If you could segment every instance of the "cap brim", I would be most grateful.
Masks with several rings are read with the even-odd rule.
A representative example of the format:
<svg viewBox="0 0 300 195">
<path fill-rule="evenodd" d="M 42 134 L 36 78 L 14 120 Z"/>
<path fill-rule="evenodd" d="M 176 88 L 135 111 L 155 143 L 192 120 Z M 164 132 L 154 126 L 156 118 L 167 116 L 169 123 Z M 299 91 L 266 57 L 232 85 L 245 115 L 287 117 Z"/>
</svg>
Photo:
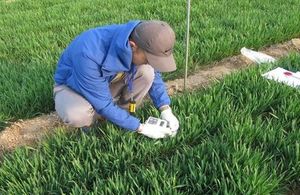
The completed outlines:
<svg viewBox="0 0 300 195">
<path fill-rule="evenodd" d="M 172 55 L 166 57 L 164 56 L 156 56 L 147 52 L 145 52 L 148 62 L 154 69 L 160 72 L 171 72 L 176 70 L 176 65 L 175 60 L 173 54 L 170 54 Z"/>
</svg>

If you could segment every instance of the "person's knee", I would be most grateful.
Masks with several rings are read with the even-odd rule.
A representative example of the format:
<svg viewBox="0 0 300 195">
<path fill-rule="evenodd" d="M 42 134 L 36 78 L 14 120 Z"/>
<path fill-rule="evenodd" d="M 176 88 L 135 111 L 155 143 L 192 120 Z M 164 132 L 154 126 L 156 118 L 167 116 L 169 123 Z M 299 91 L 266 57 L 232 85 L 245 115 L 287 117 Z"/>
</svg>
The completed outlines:
<svg viewBox="0 0 300 195">
<path fill-rule="evenodd" d="M 70 108 L 67 110 L 65 112 L 61 117 L 64 123 L 70 126 L 75 127 L 86 127 L 91 126 L 94 120 L 94 112 L 95 112 L 92 107 L 90 108 L 82 108 L 76 107 L 78 108 Z"/>
<path fill-rule="evenodd" d="M 155 74 L 154 76 L 154 71 L 153 67 L 147 64 L 143 65 L 140 65 L 137 69 L 137 75 L 139 75 L 141 80 L 143 80 L 144 83 L 148 85 L 152 85 L 154 78 Z"/>
</svg>

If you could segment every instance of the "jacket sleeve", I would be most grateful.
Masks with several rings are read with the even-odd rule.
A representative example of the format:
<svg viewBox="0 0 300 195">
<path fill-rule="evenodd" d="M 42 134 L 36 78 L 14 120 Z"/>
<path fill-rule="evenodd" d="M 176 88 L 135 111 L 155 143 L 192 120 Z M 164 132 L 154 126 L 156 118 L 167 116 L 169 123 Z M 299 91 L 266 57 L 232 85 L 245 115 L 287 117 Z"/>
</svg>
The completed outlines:
<svg viewBox="0 0 300 195">
<path fill-rule="evenodd" d="M 160 72 L 156 71 L 155 72 L 155 77 L 152 85 L 149 91 L 149 94 L 153 102 L 154 105 L 158 110 L 161 106 L 166 105 L 170 105 L 171 101 L 169 96 L 167 93 L 166 87 L 164 81 L 162 80 Z"/>
<path fill-rule="evenodd" d="M 92 60 L 82 54 L 76 58 L 77 62 L 74 63 L 73 75 L 73 82 L 75 86 L 79 93 L 85 97 L 91 104 L 93 106 L 97 113 L 104 117 L 108 120 L 119 126 L 132 131 L 136 130 L 139 126 L 140 123 L 138 118 L 132 116 L 126 111 L 114 104 L 111 94 L 109 86 L 109 82 L 107 78 L 101 76 L 100 70 L 98 65 Z"/>
</svg>

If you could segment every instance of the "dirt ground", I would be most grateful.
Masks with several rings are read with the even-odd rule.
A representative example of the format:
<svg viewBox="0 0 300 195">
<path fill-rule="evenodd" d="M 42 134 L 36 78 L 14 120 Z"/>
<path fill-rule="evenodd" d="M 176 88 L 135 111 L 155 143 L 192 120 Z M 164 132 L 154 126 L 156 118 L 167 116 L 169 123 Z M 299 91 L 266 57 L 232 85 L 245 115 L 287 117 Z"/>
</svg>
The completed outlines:
<svg viewBox="0 0 300 195">
<path fill-rule="evenodd" d="M 31 146 L 42 140 L 45 135 L 54 132 L 54 129 L 63 125 L 56 113 L 49 113 L 51 114 L 41 116 L 27 120 L 20 120 L 10 125 L 0 132 L 0 160 L 3 152 L 11 151 L 17 147 L 27 145 Z M 229 57 L 217 62 L 211 64 L 198 70 L 194 74 L 189 76 L 187 80 L 187 90 L 191 91 L 203 87 L 207 86 L 214 81 L 220 79 L 224 76 L 233 72 L 248 67 L 254 63 L 242 55 L 236 55 L 238 56 Z M 300 52 L 300 39 L 292 39 L 292 40 L 279 44 L 273 45 L 269 47 L 263 48 L 259 50 L 278 59 L 293 51 L 297 51 Z M 172 95 L 183 91 L 184 83 L 184 79 L 177 79 L 172 81 L 167 82 L 168 93 Z"/>
</svg>

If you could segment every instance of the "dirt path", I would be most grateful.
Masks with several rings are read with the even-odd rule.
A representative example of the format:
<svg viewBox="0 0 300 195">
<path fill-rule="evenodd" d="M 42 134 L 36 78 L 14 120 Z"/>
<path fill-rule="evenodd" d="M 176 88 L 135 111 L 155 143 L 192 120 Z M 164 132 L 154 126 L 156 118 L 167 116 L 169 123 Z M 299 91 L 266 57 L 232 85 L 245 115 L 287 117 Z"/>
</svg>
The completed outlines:
<svg viewBox="0 0 300 195">
<path fill-rule="evenodd" d="M 32 145 L 42 140 L 45 135 L 51 133 L 56 128 L 60 126 L 64 126 L 61 122 L 58 117 L 55 113 L 50 113 L 50 114 L 37 117 L 33 119 L 25 120 L 26 121 L 20 120 L 14 123 L 0 132 L 0 158 L 4 152 L 13 150 L 14 148 L 26 145 Z M 202 87 L 207 86 L 214 80 L 220 79 L 224 76 L 233 72 L 247 67 L 254 63 L 249 60 L 242 55 L 238 55 L 232 57 L 226 58 L 218 62 L 213 63 L 197 71 L 192 75 L 188 77 L 187 84 L 187 90 L 193 90 L 198 89 Z M 261 51 L 278 59 L 284 56 L 293 51 L 297 51 L 300 52 L 300 39 L 294 39 L 281 44 L 273 45 L 269 47 L 261 49 Z M 183 79 L 177 79 L 172 81 L 167 82 L 168 93 L 172 95 L 175 93 L 183 91 Z"/>
<path fill-rule="evenodd" d="M 192 75 L 189 76 L 187 82 L 187 90 L 194 90 L 202 87 L 207 86 L 213 81 L 221 78 L 226 75 L 238 70 L 245 68 L 253 64 L 254 63 L 242 55 L 236 55 L 238 56 L 229 57 L 222 60 L 218 62 L 213 63 L 197 71 Z M 269 47 L 263 48 L 260 51 L 276 58 L 277 59 L 287 55 L 291 52 L 294 51 L 300 52 L 300 39 L 293 39 L 284 43 L 280 44 L 273 45 Z M 169 93 L 172 94 L 176 91 L 182 92 L 184 83 L 183 79 L 176 79 L 167 83 Z"/>
</svg>

